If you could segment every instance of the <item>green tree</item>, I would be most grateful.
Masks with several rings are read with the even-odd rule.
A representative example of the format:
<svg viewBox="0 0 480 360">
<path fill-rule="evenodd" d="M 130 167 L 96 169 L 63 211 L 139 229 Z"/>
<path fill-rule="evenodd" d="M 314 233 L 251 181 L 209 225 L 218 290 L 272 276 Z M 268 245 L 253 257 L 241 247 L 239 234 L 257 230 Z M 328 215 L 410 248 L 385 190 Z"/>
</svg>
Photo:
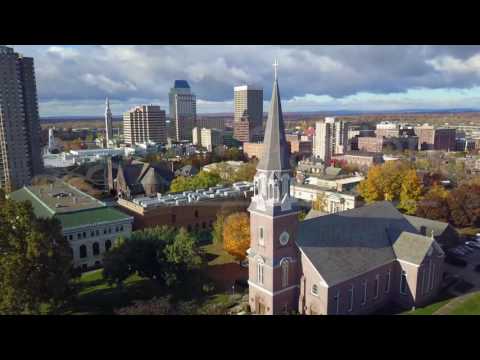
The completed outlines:
<svg viewBox="0 0 480 360">
<path fill-rule="evenodd" d="M 39 219 L 35 217 L 31 204 L 27 202 L 21 203 L 6 199 L 2 199 L 3 204 L 0 209 L 0 314 L 39 314 L 43 304 L 46 311 L 54 313 L 71 300 L 75 293 L 75 287 L 73 281 L 72 252 L 68 242 L 64 239 L 60 222 L 56 219 Z"/>
<path fill-rule="evenodd" d="M 221 177 L 216 173 L 212 173 L 204 171 L 200 171 L 198 174 L 192 177 L 187 177 L 179 176 L 173 180 L 170 186 L 170 192 L 180 192 L 199 189 L 215 186 L 220 183 L 222 183 Z"/>
<path fill-rule="evenodd" d="M 223 227 L 226 217 L 226 216 L 223 212 L 219 212 L 216 219 L 215 223 L 214 223 L 212 232 L 213 242 L 216 244 L 222 244 L 223 242 Z"/>
<path fill-rule="evenodd" d="M 412 215 L 416 213 L 417 206 L 417 202 L 420 200 L 422 192 L 422 186 L 415 169 L 411 169 L 405 175 L 401 186 L 400 199 L 400 203 L 398 207 L 403 210 L 408 214 Z"/>
<path fill-rule="evenodd" d="M 126 278 L 135 273 L 142 277 L 153 279 L 167 286 L 181 285 L 191 271 L 198 268 L 202 261 L 202 254 L 195 236 L 187 233 L 184 229 L 177 231 L 171 227 L 163 226 L 135 232 L 128 238 L 120 243 L 105 255 L 103 276 L 110 283 L 115 283 L 120 286 Z"/>
</svg>

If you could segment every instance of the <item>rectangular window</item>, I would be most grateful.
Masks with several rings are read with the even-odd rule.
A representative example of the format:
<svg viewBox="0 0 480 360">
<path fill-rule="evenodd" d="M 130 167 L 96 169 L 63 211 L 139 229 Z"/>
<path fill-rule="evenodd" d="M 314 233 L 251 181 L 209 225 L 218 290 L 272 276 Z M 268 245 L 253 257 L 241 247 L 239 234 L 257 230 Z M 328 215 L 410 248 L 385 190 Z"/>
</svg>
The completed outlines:
<svg viewBox="0 0 480 360">
<path fill-rule="evenodd" d="M 258 242 L 260 246 L 264 246 L 264 229 L 263 227 L 259 227 L 259 232 L 258 237 L 259 241 Z"/>
<path fill-rule="evenodd" d="M 367 300 L 367 283 L 366 279 L 363 283 L 363 291 L 361 304 L 364 305 L 366 304 Z"/>
<path fill-rule="evenodd" d="M 431 274 L 430 290 L 434 290 L 433 289 L 435 285 L 435 264 L 433 263 L 431 263 L 432 266 L 431 271 L 432 269 Z"/>
<path fill-rule="evenodd" d="M 379 275 L 376 275 L 376 277 L 374 281 L 374 299 L 377 299 L 379 294 Z"/>
<path fill-rule="evenodd" d="M 339 314 L 340 308 L 340 293 L 338 290 L 337 293 L 334 297 L 336 312 L 336 314 Z"/>
<path fill-rule="evenodd" d="M 313 284 L 311 290 L 312 295 L 317 296 L 318 296 L 318 286 L 315 284 Z"/>
<path fill-rule="evenodd" d="M 264 267 L 262 263 L 258 263 L 257 266 L 257 281 L 259 284 L 263 284 L 264 282 Z"/>
<path fill-rule="evenodd" d="M 354 287 L 352 284 L 349 290 L 349 297 L 348 310 L 350 313 L 353 309 L 354 299 Z"/>
<path fill-rule="evenodd" d="M 406 272 L 402 270 L 401 274 L 400 285 L 400 294 L 405 295 L 406 295 L 407 287 L 407 277 Z"/>
<path fill-rule="evenodd" d="M 386 277 L 385 289 L 385 293 L 389 293 L 390 288 L 391 276 L 391 271 L 388 271 Z"/>
</svg>

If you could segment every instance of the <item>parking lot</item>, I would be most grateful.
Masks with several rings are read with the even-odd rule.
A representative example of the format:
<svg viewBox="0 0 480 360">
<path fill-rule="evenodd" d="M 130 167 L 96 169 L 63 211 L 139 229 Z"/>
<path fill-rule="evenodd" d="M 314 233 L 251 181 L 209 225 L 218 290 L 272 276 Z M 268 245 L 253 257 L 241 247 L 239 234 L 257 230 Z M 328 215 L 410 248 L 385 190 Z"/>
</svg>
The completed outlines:
<svg viewBox="0 0 480 360">
<path fill-rule="evenodd" d="M 463 256 L 457 256 L 457 257 L 466 261 L 468 266 L 464 267 L 456 266 L 449 264 L 445 263 L 445 272 L 455 275 L 459 276 L 459 278 L 464 280 L 473 285 L 473 287 L 466 292 L 468 293 L 480 290 L 480 272 L 475 271 L 475 267 L 480 264 L 480 248 L 475 248 L 471 253 Z"/>
</svg>

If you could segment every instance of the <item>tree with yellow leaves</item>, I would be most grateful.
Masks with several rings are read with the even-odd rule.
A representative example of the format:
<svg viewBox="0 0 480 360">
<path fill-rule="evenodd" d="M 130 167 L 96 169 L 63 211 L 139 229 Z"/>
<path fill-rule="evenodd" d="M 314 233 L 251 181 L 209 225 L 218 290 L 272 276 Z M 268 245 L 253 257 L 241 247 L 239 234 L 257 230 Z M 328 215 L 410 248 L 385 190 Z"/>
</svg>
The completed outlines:
<svg viewBox="0 0 480 360">
<path fill-rule="evenodd" d="M 359 184 L 358 190 L 367 203 L 384 200 L 389 201 L 393 201 L 399 199 L 401 191 L 403 180 L 410 168 L 407 163 L 396 161 L 392 161 L 384 164 L 371 167 L 367 174 L 367 178 Z"/>
<path fill-rule="evenodd" d="M 326 211 L 327 204 L 327 200 L 325 194 L 326 193 L 319 193 L 314 201 L 312 201 L 312 209 L 324 212 Z"/>
<path fill-rule="evenodd" d="M 238 213 L 234 213 L 228 216 L 225 221 L 223 227 L 223 238 L 224 250 L 234 257 L 239 261 L 245 260 L 246 251 L 250 246 L 250 222 L 248 214 L 244 212 L 240 212 Z"/>
<path fill-rule="evenodd" d="M 415 169 L 407 170 L 406 176 L 405 174 L 401 187 L 400 200 L 399 208 L 404 210 L 406 214 L 413 215 L 416 213 L 417 207 L 417 203 L 420 199 L 422 194 L 422 186 Z"/>
</svg>

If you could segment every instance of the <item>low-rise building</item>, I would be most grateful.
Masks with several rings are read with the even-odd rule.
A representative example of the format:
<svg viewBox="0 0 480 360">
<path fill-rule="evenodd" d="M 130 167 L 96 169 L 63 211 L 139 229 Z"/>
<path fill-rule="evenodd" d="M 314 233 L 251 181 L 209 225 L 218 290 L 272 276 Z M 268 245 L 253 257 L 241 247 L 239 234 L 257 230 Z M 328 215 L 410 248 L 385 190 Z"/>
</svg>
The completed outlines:
<svg viewBox="0 0 480 360">
<path fill-rule="evenodd" d="M 374 165 L 383 164 L 383 154 L 374 153 L 356 152 L 348 152 L 350 153 L 339 155 L 333 155 L 332 159 L 340 161 L 344 161 L 349 164 L 358 166 L 359 170 L 364 171 L 368 170 L 368 168 Z"/>
<path fill-rule="evenodd" d="M 264 144 L 261 142 L 256 143 L 250 142 L 246 142 L 244 143 L 243 144 L 243 151 L 246 157 L 250 159 L 254 157 L 258 159 L 260 159 L 263 153 Z"/>
<path fill-rule="evenodd" d="M 46 185 L 41 185 L 24 187 L 10 194 L 10 198 L 16 201 L 31 201 L 35 215 L 41 218 L 48 218 L 55 217 L 60 221 L 65 239 L 69 242 L 72 249 L 74 266 L 86 270 L 92 267 L 101 265 L 104 253 L 108 251 L 114 244 L 118 237 L 127 237 L 131 234 L 133 218 L 113 208 L 83 192 L 61 181 L 56 181 Z"/>
<path fill-rule="evenodd" d="M 384 140 L 383 137 L 358 137 L 357 143 L 358 145 L 357 146 L 359 151 L 377 153 L 381 153 L 383 149 Z"/>
<path fill-rule="evenodd" d="M 152 227 L 165 225 L 174 227 L 178 229 L 183 227 L 188 231 L 211 231 L 217 218 L 217 214 L 222 211 L 230 212 L 245 211 L 250 202 L 250 198 L 253 192 L 253 184 L 248 182 L 233 183 L 232 187 L 217 186 L 206 189 L 201 189 L 194 191 L 189 191 L 164 195 L 159 194 L 155 197 L 137 197 L 132 200 L 118 199 L 118 205 L 127 213 L 134 217 L 134 229 L 137 230 Z"/>
<path fill-rule="evenodd" d="M 355 208 L 359 206 L 358 197 L 352 192 L 340 192 L 330 189 L 332 188 L 308 184 L 303 184 L 295 182 L 292 182 L 290 189 L 290 196 L 308 203 L 312 203 L 320 198 L 324 200 L 323 209 L 318 210 L 324 213 L 334 213 Z"/>
</svg>

